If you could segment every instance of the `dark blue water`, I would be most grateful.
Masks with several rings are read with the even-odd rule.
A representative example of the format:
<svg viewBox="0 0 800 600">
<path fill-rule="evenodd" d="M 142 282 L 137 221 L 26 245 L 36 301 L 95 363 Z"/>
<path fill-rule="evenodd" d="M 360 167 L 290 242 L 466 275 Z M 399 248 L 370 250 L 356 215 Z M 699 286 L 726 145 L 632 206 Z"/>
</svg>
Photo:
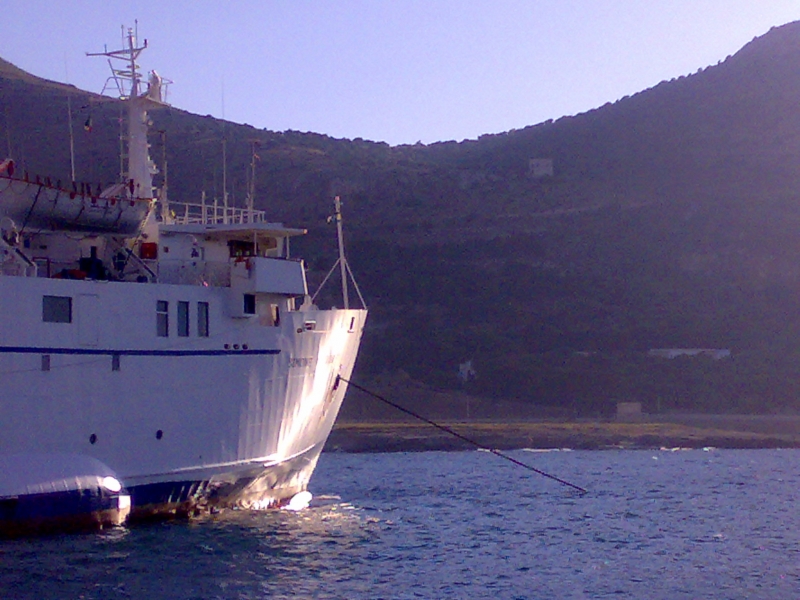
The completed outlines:
<svg viewBox="0 0 800 600">
<path fill-rule="evenodd" d="M 236 512 L 191 523 L 173 523 L 95 534 L 0 543 L 0 597 L 5 598 L 542 598 L 774 598 L 800 598 L 800 451 L 696 451 L 513 452 L 511 456 L 589 489 L 585 496 L 484 452 L 350 455 L 324 454 L 313 480 L 314 503 L 305 512 Z"/>
</svg>

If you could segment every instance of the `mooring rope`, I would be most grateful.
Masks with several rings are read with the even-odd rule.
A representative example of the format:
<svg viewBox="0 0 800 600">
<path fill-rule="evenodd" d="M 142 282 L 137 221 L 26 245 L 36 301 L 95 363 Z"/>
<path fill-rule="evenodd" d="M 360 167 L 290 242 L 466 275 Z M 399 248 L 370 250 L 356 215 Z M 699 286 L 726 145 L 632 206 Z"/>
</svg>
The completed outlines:
<svg viewBox="0 0 800 600">
<path fill-rule="evenodd" d="M 491 453 L 516 465 L 562 484 L 578 491 L 582 494 L 589 493 L 586 489 L 553 475 L 522 462 L 502 452 L 484 445 L 455 431 L 448 427 L 435 422 L 361 386 L 338 375 L 336 381 L 334 388 L 338 386 L 340 380 L 376 399 L 398 410 L 468 443 L 480 449 Z"/>
</svg>

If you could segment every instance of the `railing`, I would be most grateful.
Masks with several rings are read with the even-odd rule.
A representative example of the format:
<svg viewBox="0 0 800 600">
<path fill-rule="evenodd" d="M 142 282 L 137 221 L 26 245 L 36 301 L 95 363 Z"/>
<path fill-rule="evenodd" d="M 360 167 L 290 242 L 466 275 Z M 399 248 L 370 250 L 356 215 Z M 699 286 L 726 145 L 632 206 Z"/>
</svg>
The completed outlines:
<svg viewBox="0 0 800 600">
<path fill-rule="evenodd" d="M 183 225 L 188 224 L 233 224 L 262 223 L 266 222 L 266 211 L 243 208 L 220 206 L 216 200 L 212 203 L 191 203 L 173 202 L 169 204 L 172 221 L 177 224 Z"/>
</svg>

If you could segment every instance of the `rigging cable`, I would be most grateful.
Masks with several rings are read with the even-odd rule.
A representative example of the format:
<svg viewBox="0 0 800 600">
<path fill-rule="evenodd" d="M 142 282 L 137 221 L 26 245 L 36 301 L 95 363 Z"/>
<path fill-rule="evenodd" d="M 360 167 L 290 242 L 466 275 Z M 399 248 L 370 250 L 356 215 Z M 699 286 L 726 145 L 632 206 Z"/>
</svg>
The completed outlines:
<svg viewBox="0 0 800 600">
<path fill-rule="evenodd" d="M 334 390 L 338 385 L 340 380 L 376 399 L 381 401 L 394 408 L 474 446 L 482 450 L 489 452 L 514 464 L 521 467 L 553 480 L 580 492 L 582 495 L 588 493 L 586 489 L 541 470 L 524 463 L 498 450 L 484 446 L 478 442 L 459 433 L 448 427 L 435 422 L 385 398 L 355 383 L 338 375 L 334 386 Z"/>
</svg>

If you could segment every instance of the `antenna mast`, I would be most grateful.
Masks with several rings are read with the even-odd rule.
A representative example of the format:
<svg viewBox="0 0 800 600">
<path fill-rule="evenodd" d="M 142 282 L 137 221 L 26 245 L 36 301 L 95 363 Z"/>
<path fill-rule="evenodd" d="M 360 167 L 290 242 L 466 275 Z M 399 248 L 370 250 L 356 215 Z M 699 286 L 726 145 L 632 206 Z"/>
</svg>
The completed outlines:
<svg viewBox="0 0 800 600">
<path fill-rule="evenodd" d="M 170 210 L 169 211 L 168 188 L 168 174 L 167 151 L 166 147 L 167 143 L 167 134 L 166 130 L 160 130 L 162 149 L 162 163 L 163 177 L 161 195 L 161 217 L 165 222 L 169 220 Z"/>
<path fill-rule="evenodd" d="M 227 224 L 229 220 L 228 185 L 227 187 L 227 140 L 223 131 L 222 148 L 222 169 L 223 203 L 224 210 L 223 215 L 223 223 Z"/>
<path fill-rule="evenodd" d="M 223 75 L 222 84 L 222 94 L 221 98 L 222 118 L 222 129 L 223 133 L 222 144 L 222 176 L 223 198 L 223 223 L 227 224 L 229 221 L 228 190 L 227 181 L 227 139 L 225 115 L 225 98 L 224 77 Z"/>
<path fill-rule="evenodd" d="M 124 40 L 125 48 L 114 51 L 105 50 L 100 53 L 87 53 L 87 56 L 102 56 L 107 58 L 112 72 L 109 81 L 113 80 L 116 85 L 119 97 L 128 106 L 128 126 L 127 131 L 128 153 L 128 169 L 126 177 L 131 187 L 131 196 L 150 199 L 154 198 L 153 177 L 158 171 L 149 156 L 148 150 L 147 133 L 149 122 L 146 109 L 151 106 L 163 106 L 162 89 L 170 82 L 161 78 L 153 71 L 150 76 L 147 92 L 142 94 L 142 79 L 137 62 L 139 56 L 147 47 L 146 39 L 141 46 L 137 46 L 136 31 L 129 27 Z M 120 69 L 114 67 L 114 60 L 124 62 Z"/>
<path fill-rule="evenodd" d="M 348 275 L 352 282 L 355 290 L 362 307 L 366 309 L 366 304 L 355 279 L 346 260 L 344 248 L 342 218 L 340 197 L 336 196 L 334 200 L 335 214 L 327 218 L 328 223 L 335 220 L 337 228 L 337 232 L 339 256 L 336 262 L 325 277 L 315 293 L 311 299 L 312 303 L 335 271 L 337 264 L 340 268 L 342 284 L 342 292 L 344 309 L 349 309 Z"/>
<path fill-rule="evenodd" d="M 336 221 L 339 256 L 339 262 L 341 274 L 343 301 L 344 305 L 344 309 L 349 309 L 349 300 L 347 280 L 347 266 L 344 249 L 343 232 L 340 197 L 336 196 L 334 200 L 335 212 L 334 217 Z"/>
<path fill-rule="evenodd" d="M 71 96 L 69 93 L 67 96 L 68 124 L 69 133 L 70 151 L 71 181 L 76 181 L 75 166 L 75 160 L 74 139 L 71 104 Z"/>
<path fill-rule="evenodd" d="M 254 220 L 253 219 L 256 171 L 256 163 L 260 158 L 257 153 L 256 150 L 259 145 L 258 140 L 251 140 L 251 160 L 248 178 L 248 187 L 246 203 L 246 207 L 248 211 L 250 221 Z"/>
</svg>

